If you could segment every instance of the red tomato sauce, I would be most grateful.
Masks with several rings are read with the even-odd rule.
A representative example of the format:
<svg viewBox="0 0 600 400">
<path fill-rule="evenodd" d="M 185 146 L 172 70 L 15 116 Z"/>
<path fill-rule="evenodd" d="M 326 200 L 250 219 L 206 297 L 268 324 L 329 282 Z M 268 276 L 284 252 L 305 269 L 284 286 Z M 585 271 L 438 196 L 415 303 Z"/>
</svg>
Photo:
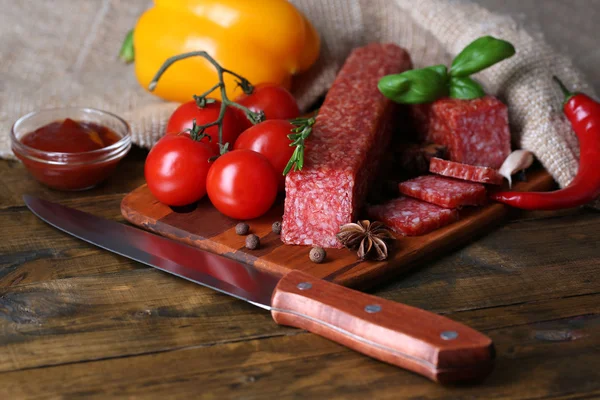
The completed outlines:
<svg viewBox="0 0 600 400">
<path fill-rule="evenodd" d="M 68 118 L 63 121 L 55 121 L 23 136 L 20 141 L 25 145 L 42 151 L 71 153 L 84 152 L 101 149 L 117 142 L 120 138 L 118 135 L 107 127 L 90 122 L 76 121 Z"/>
<path fill-rule="evenodd" d="M 119 141 L 121 137 L 109 128 L 92 122 L 77 121 L 68 118 L 62 121 L 55 121 L 24 135 L 19 141 L 24 145 L 46 153 L 37 152 L 23 153 L 15 152 L 36 179 L 50 187 L 61 190 L 82 190 L 93 187 L 108 177 L 114 170 L 121 157 L 114 157 L 110 155 L 110 148 L 106 152 L 94 150 L 101 150 Z M 70 153 L 63 155 L 50 153 Z"/>
</svg>

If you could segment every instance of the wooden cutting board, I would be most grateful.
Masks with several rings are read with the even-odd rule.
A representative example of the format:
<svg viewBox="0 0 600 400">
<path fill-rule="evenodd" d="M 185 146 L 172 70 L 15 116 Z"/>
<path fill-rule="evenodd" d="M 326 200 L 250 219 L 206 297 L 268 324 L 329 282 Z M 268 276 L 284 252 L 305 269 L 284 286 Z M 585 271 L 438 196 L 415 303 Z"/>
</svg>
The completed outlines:
<svg viewBox="0 0 600 400">
<path fill-rule="evenodd" d="M 245 237 L 235 234 L 235 226 L 239 221 L 226 217 L 216 210 L 205 197 L 196 207 L 183 211 L 173 209 L 155 200 L 145 184 L 127 195 L 121 203 L 122 214 L 131 223 L 160 235 L 252 265 L 261 270 L 280 276 L 294 269 L 299 269 L 319 278 L 329 280 L 345 286 L 364 288 L 430 260 L 477 237 L 507 218 L 509 208 L 501 204 L 493 203 L 483 207 L 461 210 L 461 217 L 459 221 L 423 236 L 398 238 L 388 260 L 382 262 L 357 260 L 356 253 L 346 249 L 328 249 L 326 261 L 321 264 L 312 263 L 308 257 L 310 247 L 284 245 L 278 236 L 271 231 L 272 222 L 282 220 L 283 206 L 281 199 L 265 216 L 249 221 L 250 232 L 260 236 L 261 246 L 256 250 L 245 249 Z M 523 191 L 547 190 L 554 184 L 551 176 L 542 169 L 528 174 L 528 181 L 518 183 L 513 189 Z"/>
</svg>

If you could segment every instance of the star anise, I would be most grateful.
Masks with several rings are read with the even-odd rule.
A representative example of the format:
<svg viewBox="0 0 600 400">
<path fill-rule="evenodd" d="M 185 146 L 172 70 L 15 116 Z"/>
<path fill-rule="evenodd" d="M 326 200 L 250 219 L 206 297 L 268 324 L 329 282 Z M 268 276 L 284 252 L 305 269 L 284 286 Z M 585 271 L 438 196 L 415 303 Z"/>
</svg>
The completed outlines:
<svg viewBox="0 0 600 400">
<path fill-rule="evenodd" d="M 352 249 L 357 249 L 357 255 L 359 259 L 363 260 L 368 258 L 380 261 L 388 258 L 388 244 L 394 237 L 389 228 L 379 221 L 371 222 L 367 220 L 363 220 L 356 223 L 349 223 L 341 226 L 339 233 L 336 235 L 339 241 L 346 247 Z"/>
</svg>

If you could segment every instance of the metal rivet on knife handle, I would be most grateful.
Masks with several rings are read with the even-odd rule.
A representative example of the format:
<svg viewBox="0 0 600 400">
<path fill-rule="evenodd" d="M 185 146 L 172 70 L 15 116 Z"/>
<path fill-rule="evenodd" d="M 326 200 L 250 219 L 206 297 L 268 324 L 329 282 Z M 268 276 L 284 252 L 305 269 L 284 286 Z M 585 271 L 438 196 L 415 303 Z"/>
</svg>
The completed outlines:
<svg viewBox="0 0 600 400">
<path fill-rule="evenodd" d="M 365 311 L 368 313 L 376 313 L 380 311 L 381 311 L 381 306 L 376 304 L 370 304 L 365 307 Z"/>
<path fill-rule="evenodd" d="M 457 338 L 458 337 L 458 333 L 455 331 L 445 331 L 440 334 L 440 337 L 445 340 L 453 340 Z"/>
<path fill-rule="evenodd" d="M 298 289 L 303 290 L 308 290 L 312 288 L 312 284 L 309 282 L 302 282 L 297 285 L 297 287 Z"/>
</svg>

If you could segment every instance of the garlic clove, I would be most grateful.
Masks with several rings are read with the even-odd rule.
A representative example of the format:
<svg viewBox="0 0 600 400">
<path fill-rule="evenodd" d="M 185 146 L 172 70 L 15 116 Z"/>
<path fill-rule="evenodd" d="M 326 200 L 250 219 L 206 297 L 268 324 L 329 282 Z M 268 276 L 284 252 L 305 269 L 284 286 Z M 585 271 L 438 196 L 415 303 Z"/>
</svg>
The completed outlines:
<svg viewBox="0 0 600 400">
<path fill-rule="evenodd" d="M 512 187 L 512 175 L 531 166 L 534 160 L 534 157 L 532 153 L 526 150 L 515 150 L 506 158 L 499 170 L 499 173 L 509 181 L 509 187 Z"/>
</svg>

